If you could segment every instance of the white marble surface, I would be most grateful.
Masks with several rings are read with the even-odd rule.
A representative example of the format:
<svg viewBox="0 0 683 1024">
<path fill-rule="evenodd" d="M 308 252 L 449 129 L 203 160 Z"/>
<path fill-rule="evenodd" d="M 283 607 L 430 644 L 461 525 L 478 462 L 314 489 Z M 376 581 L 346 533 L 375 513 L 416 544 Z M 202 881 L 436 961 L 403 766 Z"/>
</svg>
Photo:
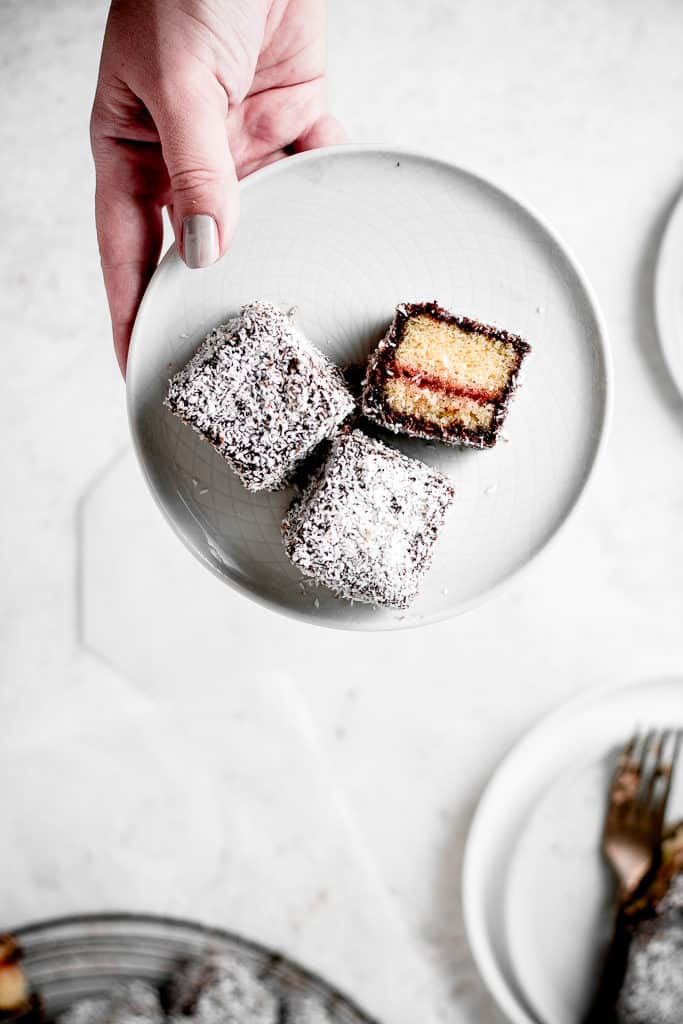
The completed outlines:
<svg viewBox="0 0 683 1024">
<path fill-rule="evenodd" d="M 536 207 L 566 238 L 592 279 L 612 334 L 617 390 L 612 436 L 601 470 L 576 518 L 530 574 L 488 605 L 456 621 L 403 635 L 350 636 L 293 625 L 240 600 L 201 570 L 173 539 L 146 494 L 129 451 L 121 385 L 114 367 L 94 239 L 87 123 L 106 5 L 100 0 L 5 0 L 0 6 L 1 197 L 0 304 L 5 364 L 0 420 L 2 431 L 0 714 L 3 827 L 0 831 L 0 925 L 97 906 L 175 910 L 227 925 L 276 944 L 326 973 L 386 1019 L 499 1021 L 469 959 L 459 907 L 459 870 L 468 822 L 482 787 L 504 751 L 538 715 L 568 695 L 603 682 L 661 676 L 681 669 L 683 565 L 682 405 L 660 360 L 650 305 L 653 259 L 664 218 L 683 178 L 683 8 L 677 0 L 580 0 L 552 6 L 540 0 L 441 0 L 332 3 L 329 59 L 336 109 L 355 139 L 404 143 L 445 155 L 493 177 Z"/>
</svg>

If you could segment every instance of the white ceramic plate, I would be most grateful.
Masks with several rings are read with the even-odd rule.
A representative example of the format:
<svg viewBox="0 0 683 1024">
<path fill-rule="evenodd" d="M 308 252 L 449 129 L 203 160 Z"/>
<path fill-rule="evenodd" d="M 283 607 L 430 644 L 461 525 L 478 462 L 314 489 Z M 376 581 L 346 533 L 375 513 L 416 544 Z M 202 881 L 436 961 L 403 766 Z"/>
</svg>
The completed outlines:
<svg viewBox="0 0 683 1024">
<path fill-rule="evenodd" d="M 591 472 L 604 433 L 608 404 L 608 358 L 603 324 L 585 279 L 559 240 L 528 210 L 493 185 L 448 163 L 401 151 L 351 145 L 294 156 L 254 174 L 242 183 L 241 219 L 235 243 L 223 259 L 203 272 L 187 270 L 173 248 L 166 254 L 147 291 L 135 325 L 128 371 L 129 416 L 136 449 L 151 489 L 174 530 L 200 561 L 229 583 L 279 611 L 327 625 L 366 629 L 406 627 L 446 618 L 478 602 L 521 569 L 544 547 L 572 510 Z M 249 494 L 213 449 L 161 406 L 169 375 L 186 362 L 208 329 L 254 298 L 266 298 L 286 308 L 297 306 L 299 326 L 338 364 L 363 361 L 385 329 L 398 301 L 434 299 L 458 312 L 501 325 L 528 338 L 534 348 L 523 385 L 512 405 L 506 431 L 511 441 L 484 452 L 392 438 L 392 442 L 448 474 L 457 488 L 456 503 L 440 541 L 421 596 L 406 614 L 340 601 L 327 591 L 306 586 L 283 554 L 279 523 L 291 495 L 287 492 Z"/>
<path fill-rule="evenodd" d="M 659 252 L 655 277 L 655 311 L 661 347 L 671 374 L 679 390 L 683 396 L 683 194 L 673 209 L 663 236 Z"/>
<path fill-rule="evenodd" d="M 468 838 L 463 878 L 465 917 L 471 948 L 484 979 L 500 1006 L 514 1024 L 579 1024 L 609 931 L 610 878 L 600 859 L 599 848 L 611 760 L 635 729 L 662 726 L 683 728 L 683 679 L 643 683 L 618 689 L 602 690 L 566 705 L 532 730 L 504 760 L 482 798 Z M 683 774 L 680 770 L 670 800 L 670 820 L 683 817 Z"/>
</svg>

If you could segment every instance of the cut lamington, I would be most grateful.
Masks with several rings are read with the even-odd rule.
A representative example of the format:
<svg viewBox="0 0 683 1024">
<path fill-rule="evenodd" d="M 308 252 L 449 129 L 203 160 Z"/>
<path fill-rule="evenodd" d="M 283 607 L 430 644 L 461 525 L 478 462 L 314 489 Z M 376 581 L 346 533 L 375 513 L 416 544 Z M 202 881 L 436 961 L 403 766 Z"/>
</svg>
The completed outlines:
<svg viewBox="0 0 683 1024">
<path fill-rule="evenodd" d="M 508 403 L 515 389 L 522 362 L 531 347 L 521 338 L 502 329 L 449 313 L 435 303 L 399 304 L 388 331 L 370 358 L 363 387 L 362 408 L 368 418 L 397 433 L 483 448 L 494 445 L 507 413 Z"/>
<path fill-rule="evenodd" d="M 188 364 L 170 382 L 165 404 L 219 451 L 249 490 L 277 490 L 285 485 L 297 467 L 323 439 L 333 436 L 341 423 L 354 411 L 354 401 L 337 368 L 294 327 L 288 314 L 263 301 L 243 306 L 239 315 L 211 331 Z"/>
<path fill-rule="evenodd" d="M 453 487 L 445 477 L 418 461 L 407 457 L 357 430 L 336 439 L 325 464 L 300 497 L 294 500 L 283 523 L 283 539 L 288 556 L 304 575 L 332 589 L 338 596 L 389 607 L 407 608 L 417 595 L 421 580 L 431 561 L 432 550 L 454 496 Z"/>
</svg>

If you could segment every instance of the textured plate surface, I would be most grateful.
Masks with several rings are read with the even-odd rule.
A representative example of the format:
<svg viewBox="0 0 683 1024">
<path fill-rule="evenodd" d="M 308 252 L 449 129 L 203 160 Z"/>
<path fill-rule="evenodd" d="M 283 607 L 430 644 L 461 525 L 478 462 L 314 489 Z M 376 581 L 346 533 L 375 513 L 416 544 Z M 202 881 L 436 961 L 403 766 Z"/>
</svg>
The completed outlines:
<svg viewBox="0 0 683 1024">
<path fill-rule="evenodd" d="M 224 931 L 173 919 L 138 915 L 109 914 L 75 917 L 35 924 L 16 930 L 26 955 L 25 965 L 32 987 L 43 995 L 49 1015 L 57 1014 L 79 998 L 106 995 L 117 981 L 140 979 L 160 988 L 180 962 L 214 952 L 234 956 L 249 964 L 286 1001 L 307 995 L 327 1012 L 331 1021 L 341 1024 L 373 1024 L 370 1018 L 323 981 L 279 955 Z"/>
<path fill-rule="evenodd" d="M 660 344 L 671 374 L 682 396 L 683 394 L 683 194 L 673 209 L 663 236 L 656 268 L 655 287 L 655 308 Z"/>
<path fill-rule="evenodd" d="M 604 431 L 608 401 L 608 359 L 602 322 L 582 275 L 561 244 L 535 216 L 499 189 L 453 165 L 409 153 L 354 146 L 307 153 L 273 165 L 243 181 L 241 219 L 236 239 L 228 255 L 205 272 L 189 271 L 171 248 L 147 290 L 135 327 L 128 372 L 129 415 L 137 451 L 152 491 L 178 535 L 204 564 L 235 586 L 278 610 L 327 625 L 366 629 L 406 627 L 445 618 L 477 603 L 531 560 L 564 522 L 588 479 Z M 266 298 L 285 308 L 297 306 L 299 326 L 339 365 L 362 362 L 386 328 L 398 301 L 436 299 L 451 310 L 503 326 L 526 337 L 533 347 L 522 387 L 512 404 L 506 428 L 510 441 L 485 452 L 392 438 L 392 443 L 445 472 L 456 484 L 456 504 L 436 548 L 433 565 L 420 596 L 408 612 L 394 612 L 337 600 L 330 592 L 307 585 L 283 555 L 279 523 L 290 496 L 289 492 L 249 494 L 210 446 L 161 406 L 169 375 L 187 360 L 208 329 L 254 298 Z"/>
<path fill-rule="evenodd" d="M 506 758 L 486 790 L 476 814 L 468 841 L 463 882 L 466 922 L 472 950 L 487 984 L 514 1024 L 576 1024 L 582 1018 L 611 923 L 610 910 L 613 888 L 598 851 L 613 756 L 637 727 L 683 727 L 683 679 L 673 679 L 604 690 L 568 704 L 531 731 Z M 683 818 L 683 771 L 679 773 L 670 798 L 669 820 Z"/>
</svg>

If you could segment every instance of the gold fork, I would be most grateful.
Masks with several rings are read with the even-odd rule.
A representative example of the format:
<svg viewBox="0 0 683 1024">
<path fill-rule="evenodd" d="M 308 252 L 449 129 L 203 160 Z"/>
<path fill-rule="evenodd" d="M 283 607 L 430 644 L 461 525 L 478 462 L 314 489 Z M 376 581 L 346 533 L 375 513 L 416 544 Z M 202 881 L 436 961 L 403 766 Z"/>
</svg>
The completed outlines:
<svg viewBox="0 0 683 1024">
<path fill-rule="evenodd" d="M 603 853 L 617 880 L 619 903 L 628 899 L 636 890 L 651 866 L 653 855 L 662 835 L 665 813 L 675 767 L 681 744 L 681 732 L 663 729 L 642 735 L 636 733 L 620 754 L 612 782 L 602 841 Z"/>
</svg>

